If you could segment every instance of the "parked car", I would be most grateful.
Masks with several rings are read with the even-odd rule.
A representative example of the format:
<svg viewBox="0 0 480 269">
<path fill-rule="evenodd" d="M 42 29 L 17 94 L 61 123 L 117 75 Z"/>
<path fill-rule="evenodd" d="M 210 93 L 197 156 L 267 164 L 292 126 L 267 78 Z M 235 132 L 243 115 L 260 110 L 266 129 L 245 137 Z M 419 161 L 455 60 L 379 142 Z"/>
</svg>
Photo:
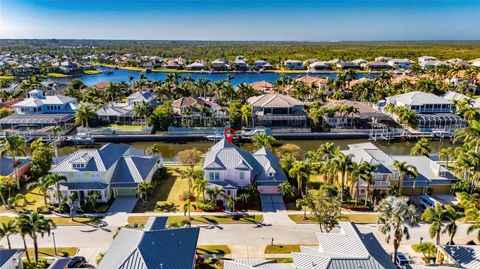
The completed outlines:
<svg viewBox="0 0 480 269">
<path fill-rule="evenodd" d="M 402 268 L 403 268 L 409 264 L 409 260 L 407 256 L 400 252 L 398 252 L 396 256 L 396 263 Z"/>
<path fill-rule="evenodd" d="M 79 256 L 73 256 L 69 262 L 68 261 L 67 268 L 84 268 L 85 264 L 86 266 L 86 261 L 85 257 Z"/>
<path fill-rule="evenodd" d="M 432 197 L 424 194 L 420 196 L 419 200 L 422 208 L 425 209 L 429 207 L 433 207 L 438 204 L 441 205 L 443 204 L 441 203 Z"/>
</svg>

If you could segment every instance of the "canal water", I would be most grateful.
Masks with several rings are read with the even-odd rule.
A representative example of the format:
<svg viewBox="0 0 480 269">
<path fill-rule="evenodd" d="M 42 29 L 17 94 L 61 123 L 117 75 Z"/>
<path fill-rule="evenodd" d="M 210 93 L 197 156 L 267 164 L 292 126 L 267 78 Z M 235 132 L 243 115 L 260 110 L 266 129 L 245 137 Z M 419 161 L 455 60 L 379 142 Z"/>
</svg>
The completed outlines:
<svg viewBox="0 0 480 269">
<path fill-rule="evenodd" d="M 258 81 L 263 81 L 274 82 L 282 76 L 282 73 L 275 73 L 267 72 L 265 73 L 215 73 L 211 74 L 207 73 L 179 73 L 180 76 L 185 77 L 189 76 L 193 79 L 203 78 L 214 82 L 227 79 L 229 75 L 234 78 L 230 81 L 234 85 L 244 82 L 247 83 L 252 83 Z M 140 72 L 120 69 L 113 69 L 102 67 L 97 68 L 103 71 L 112 71 L 112 74 L 102 73 L 91 75 L 84 75 L 78 78 L 88 86 L 94 85 L 100 82 L 119 82 L 123 81 L 128 82 L 130 76 L 134 76 L 135 80 L 139 79 Z M 153 72 L 144 74 L 149 80 L 163 80 L 167 77 L 168 73 L 160 72 Z M 308 74 L 311 76 L 326 78 L 336 78 L 338 74 L 332 73 L 319 73 L 317 74 Z M 60 82 L 68 84 L 71 78 L 50 78 L 47 80 L 54 82 Z M 284 75 L 293 79 L 307 75 L 307 73 L 297 73 L 293 74 L 289 73 Z M 378 74 L 362 73 L 358 73 L 358 78 L 379 76 Z"/>
<path fill-rule="evenodd" d="M 205 153 L 215 143 L 211 141 L 197 141 L 195 142 L 176 143 L 168 142 L 139 142 L 129 143 L 132 147 L 134 153 L 140 154 L 144 154 L 147 148 L 154 144 L 154 143 L 160 146 L 162 159 L 168 162 L 177 160 L 176 157 L 177 153 L 186 149 L 196 148 Z M 345 140 L 319 140 L 279 141 L 281 144 L 288 143 L 298 144 L 304 154 L 309 150 L 317 149 L 322 143 L 331 142 L 343 149 L 348 149 L 349 144 L 368 142 L 367 140 L 361 139 L 347 139 Z M 415 141 L 403 141 L 399 142 L 372 142 L 388 154 L 403 155 L 407 155 L 410 153 L 410 149 L 414 146 Z M 432 149 L 432 153 L 438 153 L 441 148 L 452 146 L 450 140 L 444 140 L 442 141 L 430 141 L 430 145 Z M 59 156 L 65 156 L 74 152 L 79 149 L 72 146 L 59 148 Z M 249 143 L 243 143 L 238 146 L 247 150 L 253 150 L 253 144 Z M 95 147 L 99 148 L 104 144 L 96 142 Z"/>
</svg>

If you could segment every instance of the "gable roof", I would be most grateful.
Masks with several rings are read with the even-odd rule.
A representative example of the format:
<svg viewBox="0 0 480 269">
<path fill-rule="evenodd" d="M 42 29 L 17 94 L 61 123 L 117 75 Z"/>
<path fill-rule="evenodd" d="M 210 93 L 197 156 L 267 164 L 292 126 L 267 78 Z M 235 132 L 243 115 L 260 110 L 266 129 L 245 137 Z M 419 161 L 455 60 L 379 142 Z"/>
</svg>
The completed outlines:
<svg viewBox="0 0 480 269">
<path fill-rule="evenodd" d="M 238 147 L 233 143 L 228 143 L 227 139 L 222 139 L 217 143 L 207 152 L 205 156 L 203 169 L 231 169 L 254 170 L 255 168 L 255 161 L 250 153 Z"/>
<path fill-rule="evenodd" d="M 362 234 L 358 229 L 354 223 L 344 222 L 340 222 L 339 225 L 341 229 L 340 233 L 317 233 L 317 237 L 319 241 L 319 247 L 302 247 L 300 253 L 292 253 L 295 268 L 300 269 L 329 269 L 352 268 L 387 269 L 393 269 L 397 267 L 391 262 L 389 255 L 383 249 L 373 234 Z"/>
<path fill-rule="evenodd" d="M 115 169 L 111 182 L 111 186 L 131 186 L 135 187 L 139 183 L 145 181 L 148 176 L 155 166 L 158 161 L 158 158 L 150 156 L 122 156 L 119 160 Z"/>
<path fill-rule="evenodd" d="M 123 144 L 119 144 L 109 143 L 98 149 L 82 149 L 70 155 L 49 171 L 54 172 L 69 172 L 88 171 L 92 171 L 105 172 L 127 152 L 130 146 Z M 87 155 L 91 156 L 84 168 L 73 168 L 71 163 L 83 157 Z"/>
<path fill-rule="evenodd" d="M 273 94 L 266 94 L 258 96 L 250 97 L 247 101 L 251 106 L 256 107 L 268 107 L 283 108 L 287 108 L 295 106 L 302 106 L 305 104 L 304 103 L 290 96 L 276 93 L 271 93 Z"/>
<path fill-rule="evenodd" d="M 393 158 L 377 147 L 373 144 L 369 142 L 366 143 L 362 143 L 349 145 L 350 150 L 343 150 L 342 152 L 347 155 L 351 155 L 353 161 L 357 163 L 366 162 L 372 165 L 377 165 L 376 173 L 395 173 L 395 169 L 393 165 Z"/>
<path fill-rule="evenodd" d="M 118 234 L 99 265 L 97 269 L 158 269 L 161 264 L 163 269 L 168 269 L 193 268 L 197 242 L 199 233 L 199 228 L 158 229 L 144 230 L 128 229 L 124 228 Z"/>
</svg>

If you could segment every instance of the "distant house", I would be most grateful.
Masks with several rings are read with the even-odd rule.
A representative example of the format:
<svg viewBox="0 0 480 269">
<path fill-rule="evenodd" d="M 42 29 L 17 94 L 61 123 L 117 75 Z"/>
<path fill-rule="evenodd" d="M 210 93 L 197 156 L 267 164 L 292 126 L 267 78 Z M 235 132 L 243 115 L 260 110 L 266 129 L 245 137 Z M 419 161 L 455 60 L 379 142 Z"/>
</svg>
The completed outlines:
<svg viewBox="0 0 480 269">
<path fill-rule="evenodd" d="M 336 63 L 337 70 L 338 69 L 343 69 L 341 70 L 352 69 L 360 69 L 361 67 L 361 66 L 352 62 L 348 61 L 340 61 Z"/>
<path fill-rule="evenodd" d="M 368 62 L 367 65 L 366 65 L 369 70 L 374 71 L 389 70 L 393 67 L 386 62 L 380 61 L 370 61 L 372 62 Z"/>
<path fill-rule="evenodd" d="M 24 255 L 25 250 L 21 249 L 0 249 L 0 269 L 23 269 L 24 267 L 22 257 L 23 253 Z"/>
<path fill-rule="evenodd" d="M 91 192 L 96 192 L 100 195 L 99 202 L 107 202 L 111 197 L 126 196 L 136 196 L 134 189 L 140 182 L 149 182 L 160 164 L 158 158 L 149 156 L 132 155 L 130 152 L 130 146 L 123 144 L 115 144 L 109 143 L 98 149 L 82 149 L 72 154 L 51 169 L 50 172 L 66 177 L 66 181 L 59 184 L 62 197 L 70 197 L 71 193 L 76 192 L 80 200 L 85 200 Z M 55 190 L 52 186 L 49 191 L 51 201 L 58 204 L 58 200 L 55 194 Z"/>
<path fill-rule="evenodd" d="M 59 68 L 62 73 L 66 74 L 70 74 L 83 70 L 82 65 L 77 62 L 69 61 L 71 60 L 61 61 Z"/>
<path fill-rule="evenodd" d="M 16 178 L 15 177 L 15 172 L 13 160 L 11 157 L 3 157 L 5 158 L 0 158 L 0 176 L 8 177 L 12 179 Z M 31 164 L 31 160 L 28 158 L 17 157 L 16 160 L 17 174 L 19 178 L 22 178 L 30 169 Z"/>
<path fill-rule="evenodd" d="M 314 71 L 320 71 L 331 70 L 332 68 L 330 63 L 326 62 L 317 61 L 309 65 L 309 70 Z"/>
<path fill-rule="evenodd" d="M 435 57 L 431 56 L 423 56 L 418 58 L 418 63 L 420 64 L 424 62 L 433 61 L 437 61 L 439 60 Z"/>
<path fill-rule="evenodd" d="M 172 107 L 174 112 L 178 115 L 186 116 L 190 116 L 201 115 L 202 113 L 211 115 L 216 114 L 214 115 L 222 116 L 226 115 L 221 106 L 215 102 L 209 99 L 205 99 L 200 97 L 194 97 L 191 96 L 187 97 L 183 97 L 176 100 L 172 103 Z M 204 109 L 208 111 L 201 112 Z"/>
<path fill-rule="evenodd" d="M 249 66 L 247 62 L 247 59 L 242 56 L 237 56 L 233 63 L 233 66 L 236 71 L 238 71 L 243 72 L 248 70 Z"/>
<path fill-rule="evenodd" d="M 456 92 L 451 91 L 447 91 L 443 96 L 443 98 L 452 102 L 457 101 L 463 101 L 467 100 L 468 101 L 472 101 L 472 98 L 469 97 L 463 94 Z"/>
<path fill-rule="evenodd" d="M 238 148 L 234 143 L 230 143 L 223 139 L 217 143 L 206 153 L 203 168 L 205 178 L 211 186 L 217 186 L 225 190 L 226 194 L 235 198 L 238 190 L 243 189 L 254 183 L 256 184 L 260 193 L 265 194 L 274 194 L 278 193 L 278 185 L 287 180 L 286 176 L 279 164 L 278 158 L 270 151 L 263 148 L 252 154 L 245 150 Z"/>
<path fill-rule="evenodd" d="M 231 68 L 229 66 L 227 61 L 223 59 L 217 59 L 211 62 L 211 66 L 214 71 L 226 71 Z"/>
<path fill-rule="evenodd" d="M 408 59 L 392 59 L 387 62 L 388 64 L 389 65 L 394 68 L 400 68 L 398 69 L 408 70 L 411 66 L 412 62 Z"/>
<path fill-rule="evenodd" d="M 339 222 L 340 232 L 320 233 L 316 234 L 319 244 L 318 246 L 300 246 L 300 252 L 291 252 L 293 263 L 276 263 L 270 260 L 263 259 L 245 260 L 225 260 L 224 265 L 224 269 L 396 269 L 397 267 L 391 260 L 390 256 L 383 248 L 376 238 L 373 233 L 362 233 L 354 222 Z"/>
<path fill-rule="evenodd" d="M 250 84 L 251 87 L 257 91 L 267 94 L 270 93 L 274 93 L 275 91 L 274 85 L 272 83 L 265 81 L 258 81 Z"/>
<path fill-rule="evenodd" d="M 197 71 L 204 70 L 206 68 L 204 63 L 200 62 L 201 61 L 196 61 L 186 66 L 187 71 L 188 70 Z"/>
<path fill-rule="evenodd" d="M 195 269 L 196 250 L 199 232 L 199 228 L 166 228 L 165 225 L 167 221 L 167 217 L 150 217 L 144 229 L 138 229 L 124 228 L 120 230 L 98 266 L 97 269 L 184 269 Z"/>
<path fill-rule="evenodd" d="M 247 100 L 247 102 L 252 108 L 252 115 L 254 126 L 279 127 L 306 127 L 307 123 L 306 115 L 304 111 L 304 103 L 290 96 L 279 94 L 264 94 L 264 95 L 252 97 Z"/>
<path fill-rule="evenodd" d="M 328 124 L 332 127 L 339 127 L 362 128 L 371 128 L 372 124 L 376 124 L 381 122 L 390 121 L 394 121 L 389 116 L 381 112 L 366 104 L 357 101 L 341 100 L 334 100 L 326 103 L 325 107 L 332 109 L 336 107 L 343 106 L 352 107 L 359 112 L 351 113 L 345 116 L 345 113 L 341 111 L 325 115 L 325 119 Z"/>
<path fill-rule="evenodd" d="M 286 70 L 304 70 L 305 68 L 302 61 L 296 60 L 287 60 L 284 62 L 284 66 Z"/>
<path fill-rule="evenodd" d="M 391 82 L 394 86 L 395 85 L 407 82 L 413 85 L 415 85 L 418 81 L 419 80 L 418 77 L 415 76 L 401 75 L 400 76 L 396 76 L 391 78 Z"/>
<path fill-rule="evenodd" d="M 436 129 L 454 130 L 466 126 L 466 121 L 457 115 L 453 113 L 453 105 L 452 101 L 430 93 L 415 91 L 410 92 L 394 96 L 388 97 L 383 101 L 378 102 L 376 106 L 381 109 L 385 108 L 387 104 L 392 104 L 395 106 L 403 106 L 415 112 L 418 118 L 417 128 L 422 131 L 432 131 Z"/>
<path fill-rule="evenodd" d="M 257 70 L 272 70 L 273 68 L 273 66 L 271 64 L 264 60 L 258 60 L 254 62 L 254 68 Z"/>
<path fill-rule="evenodd" d="M 390 57 L 380 56 L 378 57 L 377 57 L 373 60 L 376 62 L 389 63 L 387 62 L 393 59 Z"/>
<path fill-rule="evenodd" d="M 150 104 L 152 110 L 158 105 L 156 95 L 150 91 L 146 90 L 142 91 L 136 92 L 127 97 L 127 102 L 123 103 L 113 102 L 115 103 L 108 104 L 96 111 L 97 116 L 102 122 L 106 123 L 110 123 L 131 124 L 139 117 L 134 117 L 134 109 L 136 105 L 145 102 Z"/>
</svg>

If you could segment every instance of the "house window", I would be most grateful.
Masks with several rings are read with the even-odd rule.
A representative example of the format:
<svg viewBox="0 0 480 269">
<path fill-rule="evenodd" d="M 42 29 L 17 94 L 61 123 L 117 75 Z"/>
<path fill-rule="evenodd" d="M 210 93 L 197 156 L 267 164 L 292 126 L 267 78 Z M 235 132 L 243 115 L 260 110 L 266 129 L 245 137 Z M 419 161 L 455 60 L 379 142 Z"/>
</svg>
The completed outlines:
<svg viewBox="0 0 480 269">
<path fill-rule="evenodd" d="M 209 180 L 212 181 L 218 181 L 220 178 L 220 173 L 218 172 L 210 172 L 209 175 Z"/>
<path fill-rule="evenodd" d="M 275 176 L 274 175 L 274 173 L 270 172 L 269 175 L 271 177 Z"/>
<path fill-rule="evenodd" d="M 245 172 L 239 172 L 239 179 L 241 180 L 245 180 Z"/>
</svg>

